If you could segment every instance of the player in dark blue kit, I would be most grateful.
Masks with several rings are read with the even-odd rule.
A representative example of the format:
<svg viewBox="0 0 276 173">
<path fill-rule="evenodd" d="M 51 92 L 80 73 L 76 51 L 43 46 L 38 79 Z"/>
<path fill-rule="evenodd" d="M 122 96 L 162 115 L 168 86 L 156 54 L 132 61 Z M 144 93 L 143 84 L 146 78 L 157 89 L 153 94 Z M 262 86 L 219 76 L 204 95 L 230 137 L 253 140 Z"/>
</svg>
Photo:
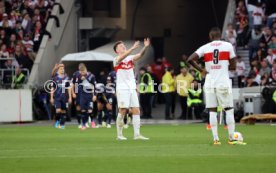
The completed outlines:
<svg viewBox="0 0 276 173">
<path fill-rule="evenodd" d="M 82 117 L 80 105 L 80 96 L 79 91 L 81 88 L 81 84 L 80 86 L 81 80 L 81 74 L 79 70 L 81 69 L 79 68 L 86 68 L 85 64 L 84 63 L 80 63 L 78 67 L 78 71 L 77 71 L 73 74 L 72 81 L 73 85 L 72 86 L 72 97 L 74 98 L 74 102 L 76 110 L 77 115 L 78 127 L 78 128 L 82 128 L 82 123 L 81 121 Z M 85 126 L 89 127 L 88 124 Z"/>
<path fill-rule="evenodd" d="M 99 123 L 97 127 L 101 127 L 101 125 L 104 127 L 111 128 L 112 112 L 112 105 L 115 99 L 115 84 L 112 83 L 111 78 L 112 77 L 107 77 L 107 83 L 105 87 L 103 84 L 97 87 L 97 101 L 98 117 L 98 121 Z M 104 117 L 103 115 L 104 112 Z"/>
<path fill-rule="evenodd" d="M 85 66 L 81 66 L 79 70 L 80 74 L 79 78 L 80 82 L 79 84 L 80 86 L 78 93 L 80 97 L 80 105 L 82 117 L 82 130 L 83 130 L 87 129 L 86 124 L 88 121 L 89 115 L 91 118 L 91 123 L 93 127 L 94 121 L 92 118 L 93 104 L 93 102 L 96 101 L 95 91 L 94 88 L 96 84 L 96 80 L 94 75 L 90 72 L 88 72 L 86 67 Z"/>
<path fill-rule="evenodd" d="M 56 112 L 56 122 L 55 126 L 56 128 L 65 129 L 65 122 L 66 114 L 67 104 L 72 102 L 71 91 L 71 82 L 68 76 L 66 75 L 64 65 L 62 64 L 60 64 L 55 67 L 57 72 L 55 74 L 51 74 L 53 75 L 52 82 L 53 80 L 51 94 L 51 100 L 50 98 L 51 103 L 55 106 Z"/>
</svg>

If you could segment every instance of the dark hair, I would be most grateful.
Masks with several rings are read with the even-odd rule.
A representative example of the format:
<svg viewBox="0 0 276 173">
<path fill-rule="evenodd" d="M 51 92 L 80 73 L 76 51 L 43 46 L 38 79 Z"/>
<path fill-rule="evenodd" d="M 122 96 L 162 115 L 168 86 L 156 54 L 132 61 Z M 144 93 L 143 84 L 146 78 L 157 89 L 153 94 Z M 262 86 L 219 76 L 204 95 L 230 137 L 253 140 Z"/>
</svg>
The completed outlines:
<svg viewBox="0 0 276 173">
<path fill-rule="evenodd" d="M 123 41 L 118 41 L 114 44 L 113 49 L 115 53 L 118 45 L 123 43 Z"/>
<path fill-rule="evenodd" d="M 214 27 L 210 30 L 209 35 L 211 39 L 221 38 L 221 32 L 220 28 L 216 27 Z"/>
</svg>

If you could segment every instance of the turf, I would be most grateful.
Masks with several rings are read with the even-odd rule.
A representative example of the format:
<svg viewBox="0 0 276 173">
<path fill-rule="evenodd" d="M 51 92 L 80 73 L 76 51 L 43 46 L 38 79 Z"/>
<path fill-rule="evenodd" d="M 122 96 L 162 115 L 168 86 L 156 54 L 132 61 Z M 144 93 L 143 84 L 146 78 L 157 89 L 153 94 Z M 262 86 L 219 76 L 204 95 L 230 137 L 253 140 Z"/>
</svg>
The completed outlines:
<svg viewBox="0 0 276 173">
<path fill-rule="evenodd" d="M 150 141 L 136 141 L 132 140 L 132 128 L 124 130 L 125 136 L 130 139 L 127 141 L 116 141 L 115 138 L 116 131 L 114 127 L 111 129 L 90 129 L 86 131 L 80 131 L 74 126 L 69 126 L 64 130 L 60 130 L 47 126 L 0 126 L 0 172 L 5 173 L 56 173 L 104 172 L 109 173 L 114 172 L 122 173 L 126 172 L 141 173 L 163 173 L 186 172 L 190 173 L 197 172 L 202 172 L 206 173 L 213 172 L 248 172 L 269 173 L 274 172 L 275 168 L 276 154 L 276 126 L 265 125 L 245 126 L 238 126 L 236 130 L 242 132 L 248 145 L 246 146 L 229 146 L 226 142 L 227 131 L 220 128 L 220 133 L 222 146 L 215 146 L 211 145 L 211 132 L 206 130 L 203 124 L 197 124 L 195 125 L 150 125 L 142 127 L 143 134 L 151 138 Z"/>
</svg>

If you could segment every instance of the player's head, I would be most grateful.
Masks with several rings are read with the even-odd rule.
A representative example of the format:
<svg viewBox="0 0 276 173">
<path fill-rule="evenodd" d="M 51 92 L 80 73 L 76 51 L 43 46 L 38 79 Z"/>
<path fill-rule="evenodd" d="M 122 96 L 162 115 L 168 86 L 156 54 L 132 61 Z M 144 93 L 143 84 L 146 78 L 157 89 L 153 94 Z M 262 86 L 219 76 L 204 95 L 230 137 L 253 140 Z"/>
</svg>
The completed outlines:
<svg viewBox="0 0 276 173">
<path fill-rule="evenodd" d="M 220 40 L 221 38 L 221 30 L 217 27 L 215 27 L 211 29 L 209 33 L 209 39 L 212 41 L 216 40 Z"/>
<path fill-rule="evenodd" d="M 112 83 L 112 79 L 111 76 L 108 76 L 107 79 L 107 83 Z"/>
<path fill-rule="evenodd" d="M 64 74 L 65 73 L 65 69 L 64 64 L 59 64 L 58 67 L 57 73 L 60 74 Z"/>
<path fill-rule="evenodd" d="M 115 43 L 113 47 L 113 48 L 115 52 L 115 53 L 120 54 L 124 53 L 126 51 L 126 47 L 123 41 L 119 41 Z"/>
<path fill-rule="evenodd" d="M 86 65 L 84 63 L 80 63 L 78 66 L 79 71 L 81 68 L 86 68 Z"/>
<path fill-rule="evenodd" d="M 79 66 L 79 71 L 82 76 L 85 76 L 87 74 L 87 70 L 86 66 L 81 66 L 80 68 Z"/>
</svg>

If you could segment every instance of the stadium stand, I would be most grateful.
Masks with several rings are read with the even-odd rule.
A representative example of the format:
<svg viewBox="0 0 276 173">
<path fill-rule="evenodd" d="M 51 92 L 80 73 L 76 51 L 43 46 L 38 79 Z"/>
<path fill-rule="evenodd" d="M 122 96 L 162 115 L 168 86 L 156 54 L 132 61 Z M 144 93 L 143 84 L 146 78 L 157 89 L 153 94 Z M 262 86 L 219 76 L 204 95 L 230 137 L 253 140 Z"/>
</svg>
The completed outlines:
<svg viewBox="0 0 276 173">
<path fill-rule="evenodd" d="M 0 88 L 14 88 L 14 78 L 20 74 L 15 73 L 20 69 L 26 77 L 25 76 L 24 84 L 27 80 L 31 70 L 41 43 L 43 36 L 46 34 L 50 35 L 50 33 L 46 31 L 45 27 L 46 27 L 48 20 L 51 16 L 51 12 L 53 7 L 55 3 L 55 0 L 11 0 L 13 1 L 2 0 L 0 3 L 0 43 L 1 47 L 0 56 Z"/>
</svg>

